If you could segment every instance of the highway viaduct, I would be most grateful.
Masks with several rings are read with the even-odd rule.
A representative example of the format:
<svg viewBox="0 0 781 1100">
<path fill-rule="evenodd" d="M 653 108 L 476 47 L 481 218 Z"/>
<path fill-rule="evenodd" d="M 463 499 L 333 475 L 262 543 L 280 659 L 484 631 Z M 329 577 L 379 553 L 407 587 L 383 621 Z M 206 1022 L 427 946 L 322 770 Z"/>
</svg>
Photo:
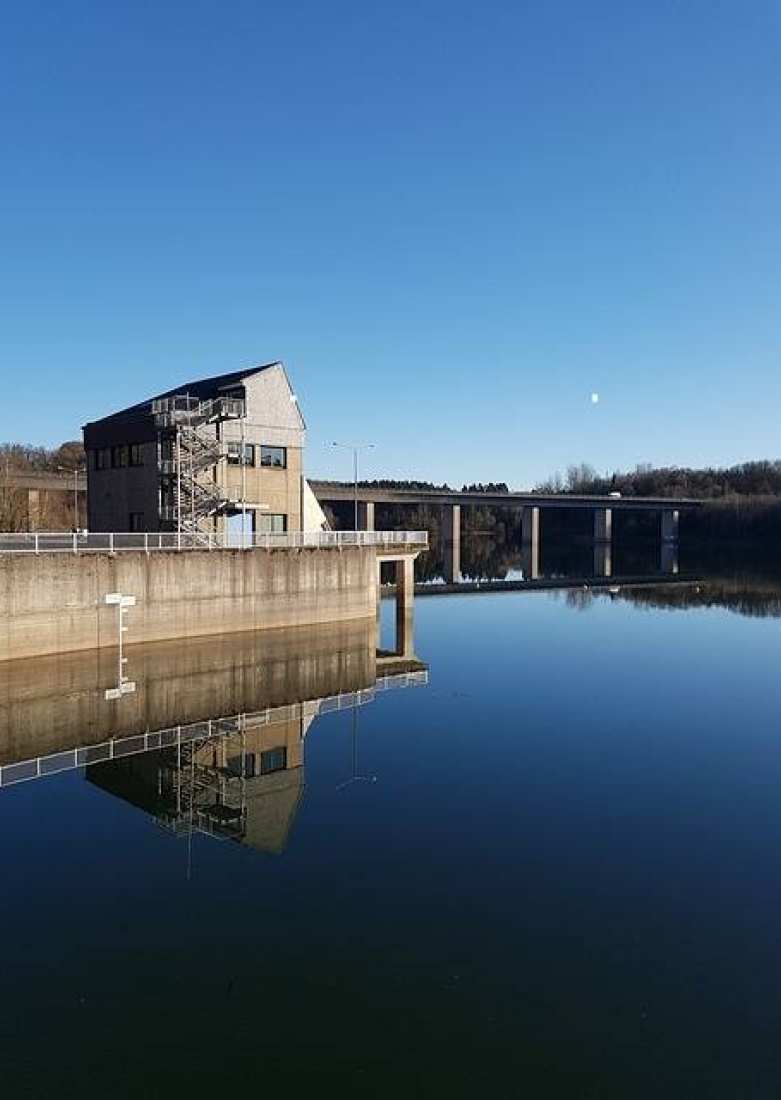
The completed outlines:
<svg viewBox="0 0 781 1100">
<path fill-rule="evenodd" d="M 603 495 L 551 494 L 523 492 L 503 493 L 358 487 L 358 530 L 374 530 L 375 505 L 430 505 L 443 508 L 444 534 L 447 553 L 445 579 L 454 584 L 460 580 L 461 528 L 461 507 L 484 506 L 517 509 L 520 514 L 522 538 L 522 562 L 525 575 L 531 580 L 539 579 L 541 520 L 543 511 L 553 509 L 585 509 L 593 514 L 594 575 L 610 577 L 612 570 L 612 547 L 613 513 L 620 511 L 655 512 L 660 518 L 660 563 L 663 573 L 676 573 L 679 517 L 681 511 L 701 508 L 702 501 L 686 498 L 648 497 L 622 497 Z M 28 529 L 36 530 L 42 494 L 49 492 L 73 493 L 74 481 L 72 476 L 52 472 L 14 473 L 7 474 L 3 484 L 27 492 Z M 356 498 L 355 486 L 341 482 L 311 480 L 310 485 L 321 504 L 354 503 Z M 76 483 L 79 499 L 86 499 L 86 477 L 80 476 Z"/>
<path fill-rule="evenodd" d="M 522 567 L 528 580 L 537 580 L 540 572 L 541 515 L 545 510 L 560 509 L 589 510 L 593 516 L 594 576 L 610 577 L 612 570 L 613 513 L 619 511 L 655 512 L 660 518 L 660 567 L 664 573 L 677 573 L 679 517 L 681 511 L 702 507 L 702 501 L 684 498 L 637 497 L 511 492 L 494 493 L 445 490 L 395 489 L 355 487 L 349 484 L 324 481 L 310 481 L 310 485 L 321 504 L 357 502 L 358 529 L 373 530 L 375 505 L 380 504 L 430 505 L 442 508 L 446 549 L 446 581 L 457 584 L 461 577 L 461 508 L 471 506 L 514 508 L 520 512 L 522 539 Z"/>
<path fill-rule="evenodd" d="M 49 493 L 64 493 L 69 503 L 73 501 L 75 491 L 79 504 L 80 514 L 86 515 L 87 478 L 83 473 L 75 476 L 71 473 L 60 473 L 53 471 L 39 471 L 23 472 L 8 470 L 0 470 L 0 489 L 7 489 L 24 495 L 28 531 L 39 530 L 44 508 L 45 495 Z"/>
</svg>

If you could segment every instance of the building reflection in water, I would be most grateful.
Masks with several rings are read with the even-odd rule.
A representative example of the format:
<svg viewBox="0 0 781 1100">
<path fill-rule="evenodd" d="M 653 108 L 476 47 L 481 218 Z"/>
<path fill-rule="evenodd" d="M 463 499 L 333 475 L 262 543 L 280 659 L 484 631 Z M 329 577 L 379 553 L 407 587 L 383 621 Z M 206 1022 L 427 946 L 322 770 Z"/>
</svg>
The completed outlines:
<svg viewBox="0 0 781 1100">
<path fill-rule="evenodd" d="M 394 652 L 378 652 L 375 620 L 321 627 L 194 639 L 184 646 L 180 641 L 128 649 L 135 692 L 119 697 L 105 694 L 115 672 L 115 656 L 111 650 L 10 663 L 0 702 L 0 787 L 82 767 L 89 782 L 150 814 L 159 825 L 178 836 L 196 833 L 235 840 L 265 853 L 283 852 L 304 790 L 304 742 L 311 725 L 322 713 L 362 707 L 388 689 L 426 684 L 428 668 L 414 654 L 411 617 L 400 632 Z"/>
</svg>

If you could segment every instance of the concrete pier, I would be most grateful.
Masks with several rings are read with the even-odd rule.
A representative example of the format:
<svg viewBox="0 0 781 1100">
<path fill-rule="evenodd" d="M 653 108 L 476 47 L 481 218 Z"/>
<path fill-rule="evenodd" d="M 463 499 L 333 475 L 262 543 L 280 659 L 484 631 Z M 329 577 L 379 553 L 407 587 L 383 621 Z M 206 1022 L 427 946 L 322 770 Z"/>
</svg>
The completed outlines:
<svg viewBox="0 0 781 1100">
<path fill-rule="evenodd" d="M 534 543 L 523 543 L 521 551 L 521 567 L 525 580 L 538 580 L 540 575 L 539 542 Z"/>
<path fill-rule="evenodd" d="M 461 505 L 446 505 L 444 512 L 443 536 L 445 552 L 445 580 L 449 583 L 458 583 L 461 579 Z"/>
<path fill-rule="evenodd" d="M 678 540 L 679 530 L 679 511 L 676 509 L 666 509 L 661 512 L 661 537 L 663 542 L 672 542 Z"/>
<path fill-rule="evenodd" d="M 375 531 L 375 505 L 373 501 L 358 501 L 358 530 L 371 531 Z"/>
<path fill-rule="evenodd" d="M 538 544 L 540 531 L 540 509 L 536 506 L 526 506 L 522 508 L 521 527 L 523 544 Z"/>
<path fill-rule="evenodd" d="M 521 562 L 524 575 L 528 580 L 535 580 L 539 578 L 540 564 L 540 509 L 536 506 L 524 506 L 522 510 L 521 526 L 522 542 Z"/>
<path fill-rule="evenodd" d="M 404 657 L 412 657 L 414 653 L 414 596 L 415 592 L 414 571 L 414 558 L 407 557 L 399 560 L 395 563 L 396 597 L 396 640 L 395 651 L 396 655 Z"/>
<path fill-rule="evenodd" d="M 677 575 L 679 571 L 678 546 L 677 541 L 671 540 L 665 541 L 663 540 L 661 544 L 660 566 L 662 573 L 673 575 Z"/>
<path fill-rule="evenodd" d="M 610 542 L 612 538 L 612 508 L 596 508 L 594 511 L 594 538 L 595 542 Z"/>
<path fill-rule="evenodd" d="M 593 557 L 594 563 L 593 567 L 595 576 L 608 578 L 612 576 L 612 543 L 603 540 L 594 542 Z"/>
</svg>

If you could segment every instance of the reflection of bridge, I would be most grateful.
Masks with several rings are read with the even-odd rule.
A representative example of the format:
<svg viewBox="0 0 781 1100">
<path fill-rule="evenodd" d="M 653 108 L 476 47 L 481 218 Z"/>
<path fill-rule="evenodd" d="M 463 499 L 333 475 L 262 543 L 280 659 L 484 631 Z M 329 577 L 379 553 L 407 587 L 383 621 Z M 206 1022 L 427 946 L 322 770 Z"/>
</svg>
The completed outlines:
<svg viewBox="0 0 781 1100">
<path fill-rule="evenodd" d="M 520 512 L 525 575 L 532 580 L 539 578 L 541 513 L 546 510 L 587 510 L 593 514 L 593 534 L 595 550 L 595 575 L 609 577 L 612 569 L 613 512 L 638 511 L 656 513 L 660 519 L 661 565 L 663 572 L 677 572 L 677 545 L 680 510 L 700 508 L 702 501 L 680 498 L 592 496 L 569 494 L 463 492 L 444 490 L 383 489 L 371 487 L 357 490 L 359 527 L 366 530 L 374 529 L 374 511 L 377 504 L 429 505 L 443 508 L 444 534 L 447 547 L 446 580 L 457 583 L 460 578 L 461 508 L 467 506 L 512 508 Z M 321 504 L 352 502 L 356 496 L 354 487 L 341 483 L 311 481 L 311 486 Z"/>
<path fill-rule="evenodd" d="M 461 581 L 457 583 L 420 583 L 415 586 L 416 595 L 422 596 L 517 591 L 536 591 L 581 590 L 586 589 L 615 591 L 629 589 L 656 588 L 665 586 L 684 587 L 703 583 L 700 575 L 675 573 L 670 575 L 644 574 L 631 574 L 606 576 L 592 575 L 545 578 L 533 580 L 493 580 Z"/>
</svg>

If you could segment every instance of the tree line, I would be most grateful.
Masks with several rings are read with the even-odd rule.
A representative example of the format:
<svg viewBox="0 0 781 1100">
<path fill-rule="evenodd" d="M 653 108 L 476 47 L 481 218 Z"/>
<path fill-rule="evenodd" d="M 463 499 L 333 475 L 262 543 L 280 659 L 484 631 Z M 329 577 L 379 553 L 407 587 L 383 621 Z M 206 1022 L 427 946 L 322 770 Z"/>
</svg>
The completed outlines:
<svg viewBox="0 0 781 1100">
<path fill-rule="evenodd" d="M 599 474 L 587 463 L 569 466 L 564 477 L 558 472 L 537 486 L 535 491 L 587 494 L 602 494 L 618 491 L 624 496 L 688 497 L 712 500 L 734 497 L 781 496 L 781 460 L 758 460 L 739 464 L 729 467 L 655 467 L 645 464 L 637 465 L 632 471 L 616 471 L 609 474 Z"/>
</svg>

